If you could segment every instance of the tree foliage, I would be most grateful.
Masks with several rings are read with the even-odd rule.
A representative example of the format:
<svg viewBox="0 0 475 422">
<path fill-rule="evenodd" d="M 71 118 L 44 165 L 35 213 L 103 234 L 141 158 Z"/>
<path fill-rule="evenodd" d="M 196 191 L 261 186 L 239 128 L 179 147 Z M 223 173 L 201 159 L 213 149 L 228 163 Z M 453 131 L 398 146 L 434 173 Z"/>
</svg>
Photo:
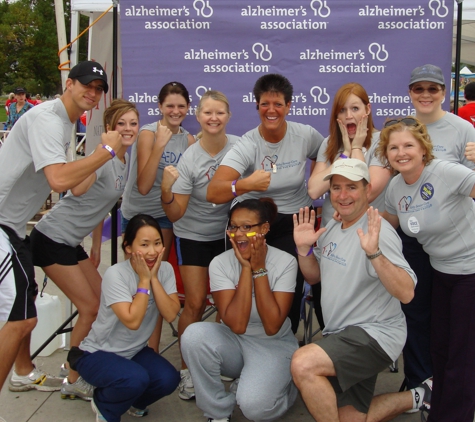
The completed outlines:
<svg viewBox="0 0 475 422">
<path fill-rule="evenodd" d="M 0 92 L 10 92 L 17 86 L 24 86 L 33 96 L 37 93 L 48 96 L 61 92 L 61 80 L 58 68 L 59 62 L 54 0 L 18 0 L 14 2 L 8 2 L 8 0 L 0 0 Z M 69 3 L 64 0 L 66 28 L 70 28 L 70 18 Z M 83 16 L 81 20 L 81 27 L 87 26 L 88 17 Z M 80 47 L 84 50 L 87 46 L 87 42 L 81 42 Z"/>
</svg>

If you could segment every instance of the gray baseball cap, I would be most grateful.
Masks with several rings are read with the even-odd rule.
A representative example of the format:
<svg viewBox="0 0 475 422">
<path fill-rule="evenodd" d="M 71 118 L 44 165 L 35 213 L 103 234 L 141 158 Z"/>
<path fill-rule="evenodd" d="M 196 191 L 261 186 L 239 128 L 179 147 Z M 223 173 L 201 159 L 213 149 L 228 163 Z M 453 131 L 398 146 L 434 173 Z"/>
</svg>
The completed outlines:
<svg viewBox="0 0 475 422">
<path fill-rule="evenodd" d="M 412 71 L 409 86 L 417 82 L 423 82 L 421 81 L 429 82 L 433 82 L 445 86 L 445 81 L 443 73 L 441 69 L 437 66 L 429 64 L 427 64 L 416 68 Z"/>
</svg>

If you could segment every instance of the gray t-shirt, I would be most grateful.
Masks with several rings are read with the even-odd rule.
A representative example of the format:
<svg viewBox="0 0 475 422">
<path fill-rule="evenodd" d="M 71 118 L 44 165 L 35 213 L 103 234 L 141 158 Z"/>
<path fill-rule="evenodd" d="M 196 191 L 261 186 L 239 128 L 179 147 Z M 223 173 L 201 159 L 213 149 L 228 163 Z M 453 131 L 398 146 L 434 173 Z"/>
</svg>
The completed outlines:
<svg viewBox="0 0 475 422">
<path fill-rule="evenodd" d="M 380 132 L 374 132 L 372 138 L 370 149 L 363 148 L 363 152 L 366 163 L 368 167 L 373 166 L 384 167 L 375 153 L 379 143 L 379 138 Z M 330 193 L 327 191 L 322 208 L 322 226 L 325 226 L 333 217 L 334 209 L 330 200 Z M 387 187 L 387 185 L 378 196 L 370 205 L 382 212 L 385 210 L 385 194 Z M 327 160 L 325 153 L 328 146 L 328 142 L 329 138 L 327 137 L 323 142 L 318 153 L 316 162 L 326 162 L 328 167 L 330 164 Z M 338 153 L 337 157 L 343 152 L 343 148 Z"/>
<path fill-rule="evenodd" d="M 357 229 L 362 228 L 365 234 L 369 228 L 366 212 L 357 222 L 347 229 L 342 229 L 341 224 L 332 219 L 328 224 L 315 249 L 315 255 L 320 264 L 322 289 L 321 305 L 325 322 L 324 335 L 336 333 L 349 326 L 360 326 L 373 338 L 393 360 L 397 359 L 406 341 L 407 330 L 405 317 L 401 309 L 400 301 L 391 295 L 381 282 L 372 264 L 361 247 Z M 382 220 L 379 242 L 379 246 L 385 257 L 395 265 L 405 270 L 416 283 L 416 276 L 403 256 L 401 240 L 388 221 Z"/>
<path fill-rule="evenodd" d="M 61 163 L 66 163 L 66 153 L 71 140 L 73 125 L 69 119 L 66 109 L 60 98 L 56 100 L 45 102 L 31 109 L 18 120 L 0 151 L 0 223 L 13 229 L 21 239 L 25 237 L 27 222 L 38 212 L 51 190 L 43 170 L 45 166 Z"/>
<path fill-rule="evenodd" d="M 155 327 L 159 312 L 151 289 L 147 310 L 139 329 L 133 331 L 124 326 L 110 306 L 116 303 L 125 302 L 131 303 L 136 294 L 139 277 L 130 264 L 130 259 L 107 268 L 102 282 L 100 306 L 97 317 L 89 333 L 79 346 L 81 350 L 90 352 L 105 351 L 114 353 L 125 358 L 130 359 L 145 347 Z M 158 278 L 166 293 L 170 295 L 177 292 L 175 276 L 173 269 L 170 263 L 163 261 L 159 267 Z"/>
<path fill-rule="evenodd" d="M 166 215 L 161 204 L 161 184 L 164 168 L 169 165 L 176 167 L 184 152 L 188 146 L 188 132 L 181 127 L 179 133 L 172 136 L 165 148 L 161 158 L 154 183 L 151 189 L 147 195 L 143 195 L 138 191 L 137 182 L 137 148 L 139 140 L 132 145 L 130 176 L 125 188 L 121 209 L 122 214 L 126 219 L 130 219 L 134 216 L 140 213 L 148 214 L 155 218 L 163 217 Z M 157 122 L 142 126 L 140 132 L 144 130 L 156 132 L 157 128 Z"/>
<path fill-rule="evenodd" d="M 468 142 L 475 142 L 475 128 L 468 122 L 456 115 L 446 112 L 444 117 L 433 123 L 426 125 L 429 134 L 433 145 L 433 153 L 436 158 L 462 164 L 471 169 L 475 169 L 475 164 L 464 156 L 466 146 Z"/>
<path fill-rule="evenodd" d="M 35 228 L 54 241 L 74 247 L 80 244 L 84 238 L 101 222 L 123 193 L 128 171 L 128 154 L 125 154 L 125 164 L 117 157 L 109 161 L 96 171 L 96 181 L 85 194 L 76 197 L 70 192 L 54 206 L 52 210 L 39 221 Z"/>
<path fill-rule="evenodd" d="M 474 202 L 469 196 L 475 184 L 475 172 L 460 164 L 436 159 L 426 166 L 418 180 L 414 184 L 408 185 L 399 173 L 390 183 L 386 195 L 386 208 L 389 213 L 398 216 L 401 229 L 409 236 L 416 238 L 430 257 L 431 265 L 438 271 L 450 274 L 475 274 L 475 215 Z"/>
<path fill-rule="evenodd" d="M 281 141 L 275 144 L 264 141 L 256 128 L 246 133 L 228 154 L 224 158 L 221 164 L 231 167 L 240 173 L 243 178 L 250 176 L 254 171 L 262 169 L 271 172 L 271 180 L 269 188 L 264 192 L 252 191 L 241 196 L 240 201 L 250 198 L 271 197 L 278 207 L 279 213 L 286 214 L 296 213 L 301 207 L 310 206 L 313 202 L 307 192 L 305 177 L 306 158 L 316 158 L 323 139 L 322 135 L 311 126 L 293 122 L 287 121 L 287 132 Z M 272 163 L 276 163 L 277 173 L 272 172 Z"/>
<path fill-rule="evenodd" d="M 197 241 L 212 241 L 224 238 L 226 225 L 231 201 L 223 204 L 214 204 L 207 202 L 206 197 L 209 182 L 226 154 L 239 139 L 236 135 L 227 135 L 228 141 L 222 151 L 212 157 L 203 149 L 198 141 L 186 150 L 179 163 L 177 169 L 180 175 L 172 187 L 174 193 L 190 195 L 187 210 L 180 220 L 174 223 L 173 228 L 175 235 L 179 237 Z"/>
<path fill-rule="evenodd" d="M 266 260 L 266 265 L 270 287 L 271 291 L 288 292 L 294 293 L 296 282 L 296 278 L 298 265 L 296 259 L 288 253 L 268 245 Z M 211 292 L 223 290 L 235 290 L 238 285 L 241 272 L 241 265 L 237 259 L 233 249 L 231 249 L 219 255 L 212 260 L 209 267 L 210 281 L 210 288 Z M 268 337 L 266 334 L 257 309 L 253 292 L 251 313 L 248 325 L 244 335 L 260 338 L 264 338 Z M 272 337 L 278 339 L 292 334 L 290 319 L 286 318 L 280 330 Z"/>
</svg>

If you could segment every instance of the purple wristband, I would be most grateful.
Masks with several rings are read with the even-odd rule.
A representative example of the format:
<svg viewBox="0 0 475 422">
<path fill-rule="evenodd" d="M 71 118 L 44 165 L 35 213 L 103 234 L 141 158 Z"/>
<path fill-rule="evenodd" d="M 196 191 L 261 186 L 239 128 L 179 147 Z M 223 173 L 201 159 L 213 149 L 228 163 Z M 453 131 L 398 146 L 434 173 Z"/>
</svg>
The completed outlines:
<svg viewBox="0 0 475 422">
<path fill-rule="evenodd" d="M 149 289 L 141 288 L 137 288 L 137 292 L 135 293 L 143 293 L 149 295 L 150 295 L 150 291 Z"/>
<path fill-rule="evenodd" d="M 346 154 L 341 153 L 339 157 L 343 159 L 348 159 L 348 156 L 344 155 Z"/>
<path fill-rule="evenodd" d="M 114 150 L 108 145 L 103 145 L 102 148 L 108 150 L 111 155 L 113 159 L 115 156 L 116 155 Z"/>
<path fill-rule="evenodd" d="M 296 246 L 295 248 L 295 252 L 296 252 L 298 256 L 305 257 L 303 256 L 307 257 L 311 255 L 313 251 L 314 247 L 313 246 L 313 244 L 310 248 L 309 252 L 305 255 L 300 255 L 298 252 L 298 250 Z"/>
<path fill-rule="evenodd" d="M 231 186 L 232 194 L 235 196 L 233 197 L 237 197 L 238 196 L 236 192 L 236 187 L 237 179 L 233 181 L 232 182 Z"/>
</svg>

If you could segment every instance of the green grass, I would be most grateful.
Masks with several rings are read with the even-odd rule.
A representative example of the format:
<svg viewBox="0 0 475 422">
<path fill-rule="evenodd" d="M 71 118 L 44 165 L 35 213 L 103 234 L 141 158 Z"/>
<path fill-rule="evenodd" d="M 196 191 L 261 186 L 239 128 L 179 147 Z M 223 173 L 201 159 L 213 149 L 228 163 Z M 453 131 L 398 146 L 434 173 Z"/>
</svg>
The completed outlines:
<svg viewBox="0 0 475 422">
<path fill-rule="evenodd" d="M 5 122 L 7 118 L 5 108 L 5 102 L 7 98 L 6 96 L 0 96 L 0 122 Z M 2 127 L 3 129 L 3 124 Z"/>
</svg>

